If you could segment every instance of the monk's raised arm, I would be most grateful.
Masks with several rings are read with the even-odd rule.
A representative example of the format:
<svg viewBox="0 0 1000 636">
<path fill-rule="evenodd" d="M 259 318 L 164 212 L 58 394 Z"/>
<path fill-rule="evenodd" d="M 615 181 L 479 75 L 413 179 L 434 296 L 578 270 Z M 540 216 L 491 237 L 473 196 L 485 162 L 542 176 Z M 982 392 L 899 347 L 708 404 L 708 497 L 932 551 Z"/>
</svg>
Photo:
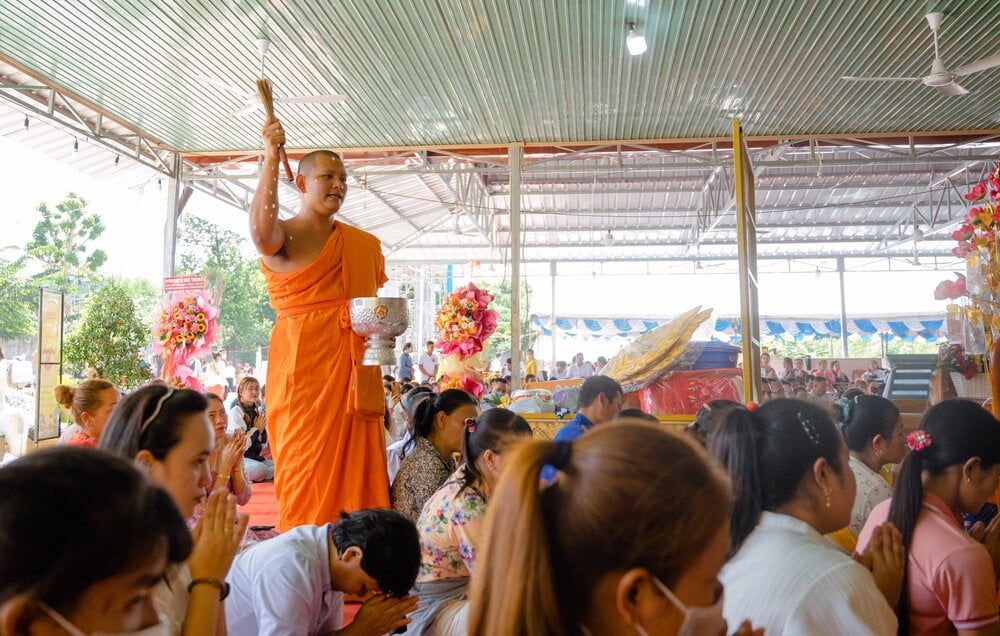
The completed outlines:
<svg viewBox="0 0 1000 636">
<path fill-rule="evenodd" d="M 256 191 L 251 204 L 250 217 L 250 236 L 258 251 L 264 256 L 272 256 L 281 251 L 285 244 L 286 234 L 278 219 L 278 189 L 279 147 L 285 143 L 285 135 L 279 120 L 271 118 L 265 125 L 262 131 L 262 136 L 264 143 L 264 158 Z"/>
</svg>

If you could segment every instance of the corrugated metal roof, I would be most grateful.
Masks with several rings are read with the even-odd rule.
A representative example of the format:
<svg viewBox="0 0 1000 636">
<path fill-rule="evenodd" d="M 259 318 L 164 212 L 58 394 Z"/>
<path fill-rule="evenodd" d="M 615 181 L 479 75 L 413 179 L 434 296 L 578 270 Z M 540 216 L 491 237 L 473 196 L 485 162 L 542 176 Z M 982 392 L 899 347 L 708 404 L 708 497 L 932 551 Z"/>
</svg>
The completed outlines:
<svg viewBox="0 0 1000 636">
<path fill-rule="evenodd" d="M 8 0 L 0 5 L 0 91 L 9 97 L 0 107 L 0 131 L 121 188 L 139 187 L 162 176 L 154 170 L 160 148 L 197 152 L 257 153 L 260 113 L 234 117 L 245 101 L 219 84 L 251 90 L 259 69 L 254 38 L 266 34 L 271 41 L 266 73 L 274 80 L 276 95 L 343 92 L 349 100 L 341 105 L 279 104 L 292 147 L 436 149 L 423 152 L 348 153 L 351 184 L 343 219 L 377 234 L 392 262 L 504 261 L 509 259 L 509 177 L 503 145 L 528 143 L 522 182 L 523 257 L 528 261 L 695 260 L 735 258 L 735 224 L 731 207 L 731 151 L 695 141 L 674 152 L 642 141 L 728 137 L 731 117 L 740 117 L 748 134 L 775 137 L 754 150 L 760 258 L 820 258 L 838 255 L 948 256 L 951 228 L 966 211 L 960 193 L 1000 151 L 1000 68 L 961 79 L 971 95 L 947 98 L 918 82 L 852 83 L 839 80 L 840 75 L 924 75 L 934 55 L 922 5 L 903 0 L 847 0 L 835 3 L 759 1 L 459 0 L 329 3 L 282 0 L 76 2 L 68 0 Z M 952 68 L 1000 51 L 1000 2 L 941 0 L 933 8 L 946 13 L 940 52 Z M 256 182 L 253 165 L 185 166 L 184 179 L 243 208 Z M 27 89 L 44 81 L 80 98 L 71 106 L 55 101 L 55 122 L 99 128 L 103 137 L 74 146 L 72 130 L 38 120 L 22 133 L 24 113 L 48 100 L 49 90 Z M 850 139 L 870 133 L 990 129 L 980 142 L 915 139 Z M 631 58 L 624 49 L 625 21 L 633 19 L 650 44 L 646 54 Z M 129 149 L 135 130 L 154 142 L 136 150 L 148 165 L 140 165 L 112 148 Z M 627 143 L 583 150 L 580 143 L 610 139 Z M 458 154 L 440 150 L 466 145 L 490 146 Z M 290 212 L 298 205 L 287 187 L 281 197 Z M 909 240 L 916 222 L 926 237 L 916 245 Z M 15 93 L 35 100 L 14 103 Z"/>
<path fill-rule="evenodd" d="M 250 92 L 260 69 L 254 39 L 264 33 L 272 42 L 266 68 L 278 95 L 342 93 L 349 99 L 338 105 L 290 104 L 278 106 L 293 147 L 396 147 L 726 137 L 732 117 L 740 117 L 749 135 L 789 135 L 998 128 L 999 69 L 961 78 L 970 95 L 948 98 L 917 82 L 852 83 L 839 80 L 842 75 L 925 75 L 933 58 L 930 33 L 922 14 L 926 4 L 903 0 L 845 0 L 837 2 L 686 0 L 663 2 L 516 0 L 459 0 L 328 3 L 299 0 L 187 0 L 127 0 L 87 3 L 74 0 L 6 0 L 0 7 L 0 56 L 82 97 L 123 122 L 183 152 L 248 150 L 258 147 L 259 114 L 244 118 L 231 115 L 244 105 L 242 98 L 204 81 L 206 77 Z M 941 54 L 952 69 L 1000 51 L 1000 3 L 977 0 L 940 0 L 932 7 L 947 14 L 941 33 Z M 648 52 L 632 58 L 625 49 L 626 22 L 632 20 L 650 43 Z"/>
</svg>

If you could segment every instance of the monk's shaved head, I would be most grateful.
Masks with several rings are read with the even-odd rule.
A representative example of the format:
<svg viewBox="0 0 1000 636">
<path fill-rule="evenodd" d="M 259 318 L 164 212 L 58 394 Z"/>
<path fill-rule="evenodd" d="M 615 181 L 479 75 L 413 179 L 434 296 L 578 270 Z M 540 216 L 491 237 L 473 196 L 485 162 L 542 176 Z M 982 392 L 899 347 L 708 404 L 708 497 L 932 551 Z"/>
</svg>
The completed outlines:
<svg viewBox="0 0 1000 636">
<path fill-rule="evenodd" d="M 327 150 L 317 150 L 307 154 L 300 159 L 297 170 L 298 175 L 309 176 L 314 168 L 316 161 L 319 157 L 326 157 L 342 163 L 340 156 L 335 152 Z"/>
</svg>

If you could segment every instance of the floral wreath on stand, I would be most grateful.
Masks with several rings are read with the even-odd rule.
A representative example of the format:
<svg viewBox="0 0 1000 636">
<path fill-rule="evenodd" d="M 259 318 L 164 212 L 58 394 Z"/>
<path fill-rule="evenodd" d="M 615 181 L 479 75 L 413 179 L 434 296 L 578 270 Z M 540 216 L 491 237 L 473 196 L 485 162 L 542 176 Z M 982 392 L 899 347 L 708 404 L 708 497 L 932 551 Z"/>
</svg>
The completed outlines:
<svg viewBox="0 0 1000 636">
<path fill-rule="evenodd" d="M 210 353 L 218 333 L 218 311 L 205 290 L 197 295 L 176 293 L 165 301 L 153 326 L 154 351 L 164 357 L 160 378 L 176 387 L 193 389 L 200 392 L 204 390 L 196 378 L 189 362 L 193 359 Z"/>
<path fill-rule="evenodd" d="M 494 296 L 470 282 L 447 296 L 436 314 L 435 321 L 438 337 L 435 346 L 442 354 L 440 362 L 438 387 L 441 391 L 454 388 L 465 390 L 479 399 L 483 396 L 482 376 L 488 365 L 483 346 L 484 341 L 496 331 L 498 315 L 496 311 L 487 308 L 493 300 Z"/>
<path fill-rule="evenodd" d="M 951 252 L 957 257 L 966 261 L 967 276 L 959 273 L 955 281 L 943 281 L 935 291 L 935 298 L 939 300 L 949 299 L 954 300 L 963 299 L 963 304 L 951 303 L 946 308 L 949 318 L 964 319 L 973 332 L 983 333 L 987 351 L 1000 334 L 1000 223 L 1000 163 L 981 182 L 977 183 L 964 197 L 972 205 L 961 226 L 951 234 L 957 245 Z"/>
</svg>

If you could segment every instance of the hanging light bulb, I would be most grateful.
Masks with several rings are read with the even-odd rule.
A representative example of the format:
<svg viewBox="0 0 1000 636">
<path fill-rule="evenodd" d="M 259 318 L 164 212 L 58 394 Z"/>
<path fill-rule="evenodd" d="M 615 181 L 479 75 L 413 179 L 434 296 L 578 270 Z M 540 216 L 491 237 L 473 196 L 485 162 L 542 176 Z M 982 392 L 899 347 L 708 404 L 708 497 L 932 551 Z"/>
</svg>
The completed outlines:
<svg viewBox="0 0 1000 636">
<path fill-rule="evenodd" d="M 817 278 L 820 278 L 822 273 L 819 267 L 817 266 L 814 273 Z"/>
<path fill-rule="evenodd" d="M 610 227 L 607 232 L 602 239 L 602 244 L 605 246 L 610 246 L 614 244 L 615 238 L 612 233 Z"/>
<path fill-rule="evenodd" d="M 912 240 L 916 243 L 922 241 L 924 238 L 924 234 L 918 225 L 914 225 L 912 236 Z"/>
<path fill-rule="evenodd" d="M 636 56 L 644 53 L 647 49 L 647 44 L 644 36 L 635 31 L 635 26 L 634 22 L 628 22 L 628 33 L 626 37 L 626 45 L 628 50 L 631 55 Z"/>
</svg>

